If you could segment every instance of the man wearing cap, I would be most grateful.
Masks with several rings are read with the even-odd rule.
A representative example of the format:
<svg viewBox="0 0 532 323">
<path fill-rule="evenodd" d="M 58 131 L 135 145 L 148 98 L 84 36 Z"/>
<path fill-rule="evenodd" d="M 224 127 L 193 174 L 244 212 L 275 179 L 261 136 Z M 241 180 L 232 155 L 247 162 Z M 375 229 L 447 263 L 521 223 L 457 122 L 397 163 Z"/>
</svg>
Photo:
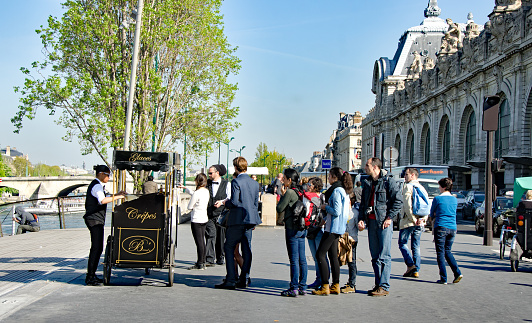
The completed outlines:
<svg viewBox="0 0 532 323">
<path fill-rule="evenodd" d="M 227 173 L 225 165 L 218 164 L 210 167 L 208 172 L 209 180 L 207 186 L 210 193 L 210 198 L 207 210 L 209 220 L 207 223 L 205 236 L 206 238 L 206 266 L 210 267 L 216 264 L 223 265 L 225 256 L 224 250 L 225 234 L 225 228 L 217 224 L 217 218 L 225 208 L 223 205 L 223 201 L 231 198 L 231 183 L 221 177 Z"/>
<path fill-rule="evenodd" d="M 28 212 L 26 212 L 22 206 L 17 206 L 15 209 L 15 214 L 14 219 L 19 225 L 17 229 L 17 235 L 27 232 L 36 232 L 40 231 L 40 225 L 36 216 Z"/>
<path fill-rule="evenodd" d="M 109 181 L 111 174 L 110 169 L 105 165 L 98 165 L 94 167 L 96 174 L 96 178 L 90 184 L 87 190 L 85 206 L 86 212 L 84 216 L 85 223 L 90 232 L 91 240 L 91 247 L 89 255 L 87 270 L 87 275 L 85 281 L 86 285 L 95 286 L 100 285 L 103 281 L 95 275 L 103 249 L 104 237 L 104 229 L 107 204 L 111 202 L 125 198 L 126 192 L 121 191 L 116 195 L 106 196 L 104 185 Z"/>
</svg>

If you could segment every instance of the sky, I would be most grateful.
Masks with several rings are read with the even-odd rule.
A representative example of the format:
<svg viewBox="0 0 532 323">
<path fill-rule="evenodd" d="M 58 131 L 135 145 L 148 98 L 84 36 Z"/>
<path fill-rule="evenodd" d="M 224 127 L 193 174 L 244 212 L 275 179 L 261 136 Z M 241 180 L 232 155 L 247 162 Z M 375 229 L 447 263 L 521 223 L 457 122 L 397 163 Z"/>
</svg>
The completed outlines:
<svg viewBox="0 0 532 323">
<path fill-rule="evenodd" d="M 249 162 L 253 162 L 259 143 L 265 143 L 270 151 L 275 149 L 300 164 L 309 160 L 313 152 L 323 150 L 337 124 L 340 112 L 351 113 L 359 110 L 364 116 L 374 105 L 375 95 L 370 91 L 374 62 L 381 57 L 393 58 L 400 37 L 408 28 L 419 25 L 423 19 L 428 0 L 390 0 L 372 1 L 350 0 L 224 0 L 220 11 L 224 15 L 225 33 L 231 45 L 238 47 L 236 55 L 242 60 L 240 74 L 231 76 L 230 81 L 239 86 L 233 105 L 241 108 L 237 120 L 242 126 L 228 136 L 236 138 L 229 145 L 229 149 L 243 149 L 242 154 Z M 31 63 L 42 59 L 42 45 L 35 29 L 46 22 L 49 15 L 61 16 L 63 11 L 59 0 L 28 0 L 10 1 L 4 0 L 0 16 L 0 57 L 2 76 L 0 80 L 0 146 L 4 148 L 9 145 L 29 155 L 30 163 L 79 167 L 86 163 L 87 170 L 103 161 L 96 155 L 82 156 L 77 142 L 64 142 L 65 129 L 54 123 L 55 118 L 42 109 L 34 120 L 25 120 L 20 134 L 13 134 L 14 127 L 10 121 L 17 111 L 19 95 L 13 91 L 13 86 L 22 86 L 25 81 L 19 67 L 29 67 Z M 437 2 L 442 12 L 440 18 L 450 18 L 456 22 L 465 23 L 469 12 L 473 12 L 475 23 L 484 25 L 494 7 L 495 0 L 441 0 Z M 208 165 L 218 163 L 218 149 L 209 155 Z M 221 162 L 225 164 L 227 157 L 227 145 L 221 145 Z M 205 159 L 193 168 L 204 167 Z M 230 160 L 238 154 L 230 151 Z"/>
</svg>

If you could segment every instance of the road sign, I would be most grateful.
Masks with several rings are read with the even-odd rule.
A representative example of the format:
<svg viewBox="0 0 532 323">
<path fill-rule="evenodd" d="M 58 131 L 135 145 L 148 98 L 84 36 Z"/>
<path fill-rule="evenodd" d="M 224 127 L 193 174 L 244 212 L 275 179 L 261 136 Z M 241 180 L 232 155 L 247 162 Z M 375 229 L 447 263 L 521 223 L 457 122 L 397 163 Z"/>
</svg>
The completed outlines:
<svg viewBox="0 0 532 323">
<path fill-rule="evenodd" d="M 2 182 L 2 179 L 0 179 L 0 182 Z"/>
<path fill-rule="evenodd" d="M 399 155 L 399 154 L 398 150 L 394 147 L 387 147 L 384 151 L 384 152 L 383 156 L 386 161 L 390 161 L 388 160 L 394 161 L 398 159 Z"/>
<path fill-rule="evenodd" d="M 331 169 L 331 166 L 332 164 L 330 159 L 322 159 L 322 167 L 320 168 L 325 169 Z"/>
</svg>

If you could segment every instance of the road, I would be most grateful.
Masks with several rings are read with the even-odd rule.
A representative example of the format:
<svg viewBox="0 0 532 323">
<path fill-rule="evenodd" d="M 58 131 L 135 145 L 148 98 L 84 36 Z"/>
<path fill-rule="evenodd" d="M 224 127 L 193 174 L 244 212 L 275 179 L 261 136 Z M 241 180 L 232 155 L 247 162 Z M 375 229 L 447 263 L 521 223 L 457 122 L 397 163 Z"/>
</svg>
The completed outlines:
<svg viewBox="0 0 532 323">
<path fill-rule="evenodd" d="M 376 321 L 414 322 L 446 321 L 455 322 L 505 322 L 532 321 L 531 297 L 532 293 L 532 264 L 522 264 L 518 273 L 511 272 L 508 259 L 498 260 L 498 244 L 491 247 L 482 246 L 482 238 L 475 234 L 472 222 L 461 220 L 453 251 L 465 278 L 458 284 L 440 285 L 434 282 L 439 278 L 431 232 L 422 234 L 422 266 L 419 279 L 401 277 L 406 268 L 397 245 L 398 232 L 394 232 L 392 274 L 390 295 L 383 298 L 368 297 L 366 291 L 373 286 L 373 276 L 365 231 L 361 233 L 358 251 L 358 263 L 357 293 L 328 297 L 308 295 L 296 298 L 279 297 L 280 292 L 288 287 L 289 264 L 284 241 L 284 230 L 280 228 L 258 228 L 254 231 L 253 246 L 252 286 L 247 290 L 225 291 L 212 288 L 224 278 L 225 268 L 218 266 L 202 271 L 190 271 L 185 268 L 193 264 L 196 252 L 188 223 L 179 227 L 179 243 L 174 287 L 166 287 L 167 271 L 154 270 L 147 277 L 141 269 L 113 269 L 112 286 L 92 287 L 84 286 L 84 268 L 86 260 L 73 253 L 64 257 L 75 257 L 66 266 L 51 273 L 55 279 L 36 278 L 6 292 L 1 282 L 8 283 L 6 276 L 0 277 L 0 319 L 6 322 L 99 322 L 104 320 L 119 322 L 169 321 L 188 322 L 210 321 L 215 322 L 285 322 L 294 321 L 329 322 Z M 87 249 L 88 234 L 81 229 L 70 233 L 82 248 Z M 315 276 L 313 262 L 309 260 L 309 284 Z M 347 281 L 347 266 L 341 267 L 341 284 Z M 2 263 L 15 262 L 17 257 L 1 255 Z M 0 250 L 4 250 L 6 238 L 0 238 Z M 59 237 L 65 231 L 56 230 Z M 66 258 L 58 257 L 65 263 Z M 307 258 L 311 259 L 307 248 Z"/>
</svg>

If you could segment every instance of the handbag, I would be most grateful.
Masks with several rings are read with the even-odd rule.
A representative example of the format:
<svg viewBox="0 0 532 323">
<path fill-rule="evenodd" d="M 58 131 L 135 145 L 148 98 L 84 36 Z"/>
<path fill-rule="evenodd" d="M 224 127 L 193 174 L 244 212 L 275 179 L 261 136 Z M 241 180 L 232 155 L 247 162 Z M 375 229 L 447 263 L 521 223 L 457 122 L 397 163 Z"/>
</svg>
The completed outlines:
<svg viewBox="0 0 532 323">
<path fill-rule="evenodd" d="M 222 211 L 220 215 L 218 216 L 217 221 L 218 225 L 219 225 L 222 227 L 227 227 L 227 220 L 229 212 L 229 209 L 225 209 L 227 210 Z"/>
</svg>

